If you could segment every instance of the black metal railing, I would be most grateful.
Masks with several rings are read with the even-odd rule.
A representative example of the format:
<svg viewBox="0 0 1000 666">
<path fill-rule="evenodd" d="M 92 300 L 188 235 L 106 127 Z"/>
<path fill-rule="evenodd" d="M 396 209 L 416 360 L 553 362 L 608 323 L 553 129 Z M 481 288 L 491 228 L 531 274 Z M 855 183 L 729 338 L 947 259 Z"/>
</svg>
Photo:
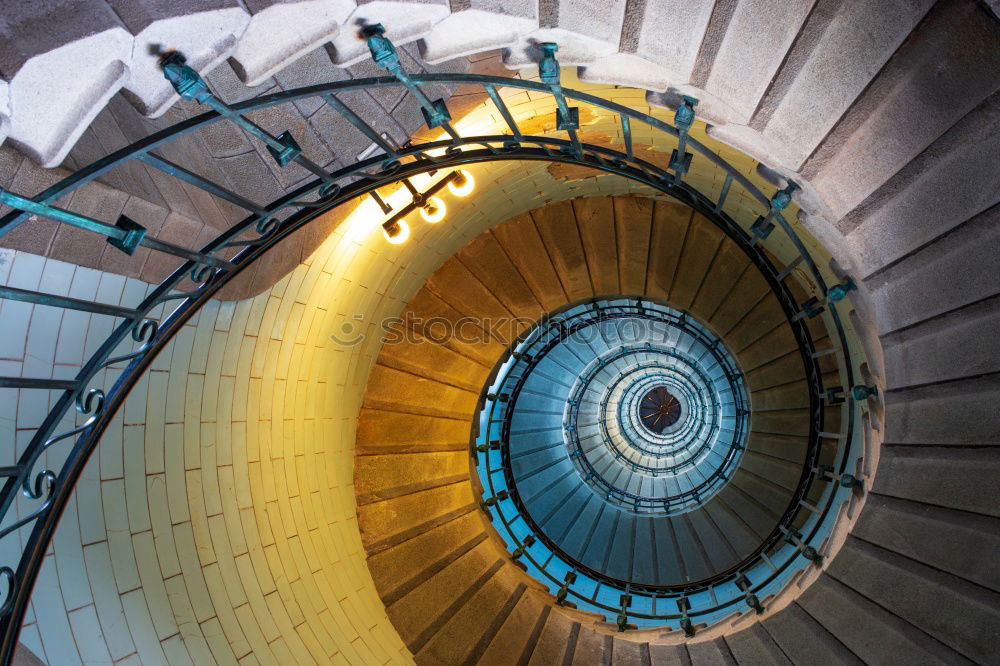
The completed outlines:
<svg viewBox="0 0 1000 666">
<path fill-rule="evenodd" d="M 391 44 L 374 27 L 366 34 L 373 56 L 392 76 L 341 81 L 264 96 L 229 106 L 220 100 L 178 54 L 163 59 L 164 73 L 181 96 L 211 109 L 156 133 L 83 168 L 31 198 L 0 190 L 0 202 L 14 209 L 0 219 L 0 236 L 39 216 L 103 236 L 119 251 L 130 255 L 140 247 L 175 257 L 180 266 L 135 304 L 114 305 L 4 286 L 0 297 L 32 304 L 78 311 L 113 321 L 113 330 L 71 378 L 0 377 L 0 387 L 28 391 L 53 391 L 58 396 L 14 464 L 0 468 L 0 539 L 19 539 L 17 559 L 0 564 L 0 575 L 8 586 L 0 604 L 0 660 L 10 661 L 32 589 L 58 522 L 86 464 L 125 397 L 176 332 L 221 289 L 282 240 L 332 208 L 412 176 L 474 164 L 504 161 L 564 162 L 615 174 L 687 203 L 721 225 L 765 271 L 766 276 L 790 320 L 803 310 L 764 251 L 767 224 L 777 224 L 816 287 L 811 312 L 819 308 L 833 343 L 844 387 L 853 387 L 856 365 L 830 288 L 831 276 L 819 268 L 782 214 L 788 194 L 766 197 L 742 174 L 688 134 L 694 115 L 694 100 L 687 99 L 676 115 L 676 126 L 592 94 L 561 88 L 554 46 L 546 50 L 540 68 L 542 81 L 462 74 L 408 75 L 402 68 Z M 159 241 L 132 219 L 98 220 L 54 206 L 59 199 L 135 160 L 246 211 L 246 217 L 199 249 Z M 311 179 L 269 203 L 260 203 L 156 154 L 171 141 L 219 122 L 233 123 L 265 145 L 278 165 L 298 164 L 311 173 Z M 274 136 L 248 119 L 248 112 L 307 99 L 319 98 L 377 146 L 373 155 L 330 171 L 305 156 L 290 131 Z M 400 146 L 384 138 L 342 99 L 345 92 L 402 87 L 419 102 L 428 127 L 441 128 L 445 138 Z M 436 84 L 478 85 L 503 120 L 507 129 L 492 135 L 462 136 L 452 122 L 444 101 L 427 99 L 421 88 Z M 556 110 L 559 136 L 529 136 L 522 132 L 502 93 L 515 89 L 549 96 Z M 578 134 L 578 108 L 569 104 L 581 104 L 618 118 L 622 133 L 621 148 L 585 143 Z M 811 444 L 815 449 L 824 425 L 818 406 L 823 387 L 805 322 L 793 320 L 813 394 Z M 632 126 L 639 123 L 678 145 L 675 155 L 665 167 L 636 156 Z M 763 211 L 764 224 L 750 232 L 725 213 L 727 199 L 737 187 Z M 720 192 L 709 198 L 684 179 L 693 157 L 725 175 Z M 855 403 L 848 399 L 839 437 L 844 443 L 833 473 L 845 474 L 855 436 Z M 803 544 L 813 543 L 821 523 L 800 528 Z M 820 514 L 828 518 L 840 494 L 827 493 Z M 801 510 L 802 492 L 788 508 L 788 525 Z M 815 473 L 805 470 L 802 488 Z"/>
</svg>

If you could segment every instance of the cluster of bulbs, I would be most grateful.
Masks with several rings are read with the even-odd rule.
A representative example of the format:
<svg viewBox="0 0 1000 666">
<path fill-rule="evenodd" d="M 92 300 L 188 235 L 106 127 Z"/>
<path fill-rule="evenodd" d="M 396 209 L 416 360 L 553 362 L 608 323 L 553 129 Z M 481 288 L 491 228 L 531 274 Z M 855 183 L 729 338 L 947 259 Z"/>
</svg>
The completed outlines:
<svg viewBox="0 0 1000 666">
<path fill-rule="evenodd" d="M 415 195 L 414 204 L 419 208 L 421 217 L 428 223 L 436 223 L 444 219 L 446 212 L 445 202 L 438 196 L 429 195 Z M 452 194 L 459 197 L 463 197 L 471 193 L 474 187 L 474 180 L 471 174 L 463 169 L 455 172 L 448 178 L 447 187 Z M 390 244 L 401 244 L 409 238 L 410 230 L 408 223 L 402 218 L 391 221 L 383 226 L 383 235 Z M 439 188 L 433 188 L 435 192 Z"/>
</svg>

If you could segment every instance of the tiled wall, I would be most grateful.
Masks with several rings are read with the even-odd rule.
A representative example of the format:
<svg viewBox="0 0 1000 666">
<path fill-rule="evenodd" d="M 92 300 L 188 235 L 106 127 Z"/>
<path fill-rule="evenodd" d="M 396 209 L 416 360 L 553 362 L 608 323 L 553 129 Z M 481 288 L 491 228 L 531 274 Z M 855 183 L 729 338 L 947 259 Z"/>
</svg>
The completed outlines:
<svg viewBox="0 0 1000 666">
<path fill-rule="evenodd" d="M 252 300 L 210 303 L 177 335 L 129 397 L 93 456 L 59 529 L 36 588 L 22 641 L 52 664 L 93 663 L 392 663 L 411 659 L 387 618 L 366 567 L 355 516 L 353 450 L 355 421 L 368 371 L 379 348 L 376 335 L 354 348 L 336 347 L 329 336 L 347 322 L 374 328 L 381 317 L 396 315 L 423 281 L 447 256 L 491 225 L 549 199 L 636 189 L 610 176 L 570 184 L 553 182 L 543 165 L 500 164 L 476 168 L 477 194 L 462 200 L 448 196 L 449 220 L 434 226 L 413 222 L 413 239 L 402 247 L 385 244 L 366 205 L 339 227 L 318 252 L 270 289 Z M 4 301 L 0 305 L 0 371 L 7 375 L 71 376 L 110 331 L 111 318 Z M 134 306 L 151 288 L 140 281 L 6 249 L 0 256 L 0 281 L 15 286 Z M 0 398 L 0 437 L 23 448 L 55 397 L 43 391 L 5 390 Z M 0 542 L 5 564 L 16 558 L 15 534 Z M 48 466 L 59 465 L 60 443 L 48 455 Z M 110 384 L 113 374 L 94 385 Z"/>
</svg>

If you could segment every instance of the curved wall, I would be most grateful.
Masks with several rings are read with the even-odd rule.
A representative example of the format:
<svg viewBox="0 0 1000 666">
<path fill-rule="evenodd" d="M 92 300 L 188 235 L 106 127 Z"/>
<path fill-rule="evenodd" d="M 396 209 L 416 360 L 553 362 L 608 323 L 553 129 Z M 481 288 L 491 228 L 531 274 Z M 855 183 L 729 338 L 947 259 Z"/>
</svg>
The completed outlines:
<svg viewBox="0 0 1000 666">
<path fill-rule="evenodd" d="M 385 637 L 390 659 L 401 653 L 360 561 L 348 488 L 352 418 L 327 384 L 359 389 L 373 355 L 371 348 L 336 357 L 324 339 L 358 307 L 381 313 L 396 311 L 425 274 L 471 236 L 443 226 L 437 237 L 419 237 L 402 252 L 369 251 L 340 235 L 330 241 L 351 252 L 318 254 L 253 302 L 204 312 L 186 335 L 208 344 L 187 355 L 183 336 L 159 362 L 144 393 L 137 392 L 93 462 L 39 582 L 23 640 L 55 664 L 102 657 L 105 648 L 121 659 L 197 656 L 232 661 L 255 645 L 261 661 L 353 655 Z M 810 172 L 838 197 L 829 222 L 806 219 L 817 235 L 856 250 L 872 300 L 864 310 L 883 338 L 887 370 L 886 413 L 870 415 L 888 441 L 872 501 L 830 574 L 768 626 L 784 657 L 807 662 L 819 648 L 846 659 L 935 654 L 943 661 L 989 659 L 997 643 L 981 629 L 996 625 L 999 587 L 990 555 L 997 552 L 995 478 L 997 367 L 992 334 L 997 324 L 997 188 L 996 177 L 997 82 L 969 63 L 968 104 L 949 105 L 951 87 L 907 72 L 943 58 L 961 74 L 965 56 L 941 52 L 974 16 L 947 11 L 961 3 L 943 3 L 886 69 L 887 82 L 866 88 L 862 105 L 839 121 Z M 310 538 L 336 543 L 336 533 L 356 560 L 346 578 L 335 563 L 312 557 Z M 330 432 L 323 468 L 297 466 L 320 458 L 291 444 L 297 422 L 303 430 Z M 5 324 L 36 339 L 55 330 L 34 317 L 4 303 Z M 337 359 L 328 373 L 300 361 L 292 375 L 278 378 L 278 359 L 306 358 L 309 352 Z M 5 415 L 4 428 L 26 430 L 40 407 L 22 394 L 15 413 Z M 14 333 L 3 363 L 27 368 L 31 359 L 54 361 L 25 347 Z M 344 521 L 337 529 L 311 522 L 302 490 Z M 317 403 L 279 398 L 279 385 L 307 389 L 325 396 Z M 69 369 L 77 360 L 77 336 L 67 335 L 59 364 Z M 258 467 L 282 470 L 273 489 L 250 466 L 254 445 Z M 310 583 L 325 577 L 330 595 L 280 572 L 291 566 Z M 213 415 L 201 400 L 206 388 L 225 387 Z M 296 314 L 311 303 L 327 307 L 321 323 Z M 105 278 L 78 269 L 82 295 Z M 238 475 L 240 441 L 246 442 L 246 474 Z M 499 175 L 541 186 L 521 170 Z M 262 605 L 253 583 L 259 576 L 269 593 Z M 252 535 L 269 533 L 275 544 L 259 547 Z M 865 155 L 892 146 L 882 161 L 866 160 Z M 254 484 L 236 489 L 237 479 L 261 479 L 255 495 Z M 253 405 L 270 418 L 245 421 Z M 43 267 L 27 259 L 25 273 L 39 275 Z M 904 142 L 893 144 L 901 126 L 911 128 Z M 172 447 L 157 448 L 160 432 L 169 437 Z M 87 322 L 73 321 L 73 334 L 86 329 Z M 109 587 L 112 566 L 122 580 Z M 267 617 L 289 618 L 272 627 Z M 315 484 L 301 483 L 319 469 Z M 912 93 L 922 104 L 904 103 Z"/>
</svg>

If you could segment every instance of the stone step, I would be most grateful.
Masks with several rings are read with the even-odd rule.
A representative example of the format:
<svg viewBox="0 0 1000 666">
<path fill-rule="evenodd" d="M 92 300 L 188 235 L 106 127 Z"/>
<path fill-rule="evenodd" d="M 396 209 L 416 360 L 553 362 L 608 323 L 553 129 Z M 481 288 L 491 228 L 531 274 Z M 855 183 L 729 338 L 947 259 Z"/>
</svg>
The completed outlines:
<svg viewBox="0 0 1000 666">
<path fill-rule="evenodd" d="M 580 79 L 587 82 L 627 85 L 650 90 L 666 90 L 670 85 L 691 79 L 705 31 L 712 16 L 713 3 L 705 1 L 693 2 L 680 2 L 675 0 L 660 2 L 626 4 L 618 45 L 618 52 L 599 57 L 581 68 Z M 671 25 L 676 32 L 671 39 L 665 40 L 661 29 L 663 25 Z"/>
<path fill-rule="evenodd" d="M 717 638 L 709 641 L 694 642 L 688 643 L 687 648 L 688 654 L 693 664 L 704 664 L 714 666 L 735 666 L 737 663 L 723 638 Z"/>
<path fill-rule="evenodd" d="M 567 302 L 567 297 L 541 237 L 531 215 L 525 214 L 516 217 L 494 228 L 491 232 L 532 292 L 536 299 L 546 311 L 560 307 Z"/>
<path fill-rule="evenodd" d="M 573 640 L 580 630 L 580 625 L 560 612 L 550 612 L 547 618 L 528 662 L 528 666 L 546 666 L 550 664 L 563 663 L 572 655 L 575 647 Z"/>
<path fill-rule="evenodd" d="M 490 642 L 526 589 L 515 567 L 506 565 L 499 569 L 461 606 L 414 656 L 417 664 L 447 664 L 476 663 L 482 656 Z M 562 616 L 550 612 L 550 618 Z"/>
<path fill-rule="evenodd" d="M 431 488 L 449 485 L 468 478 L 469 456 L 467 452 L 459 451 L 444 452 L 422 452 L 359 456 L 355 465 L 355 492 L 360 505 L 389 499 Z"/>
<path fill-rule="evenodd" d="M 763 666 L 773 664 L 791 665 L 792 663 L 777 644 L 760 623 L 756 623 L 743 630 L 725 637 L 725 641 L 736 663 L 743 665 L 756 665 Z"/>
<path fill-rule="evenodd" d="M 1000 613 L 1000 595 L 968 582 L 855 538 L 850 537 L 828 569 L 828 574 L 867 599 L 965 657 L 980 663 L 991 660 L 1000 646 L 1000 640 L 995 632 L 984 632 L 982 628 L 997 626 Z"/>
<path fill-rule="evenodd" d="M 486 537 L 481 518 L 474 512 L 468 512 L 442 523 L 373 555 L 369 556 L 367 563 L 384 603 L 392 603 L 404 596 L 463 554 L 482 542 Z"/>
<path fill-rule="evenodd" d="M 670 302 L 684 310 L 689 309 L 709 276 L 709 269 L 724 237 L 721 229 L 699 214 L 694 214 L 683 243 L 676 273 L 670 292 Z"/>
<path fill-rule="evenodd" d="M 1000 593 L 1000 573 L 991 564 L 993 557 L 1000 547 L 1000 521 L 995 518 L 967 512 L 943 508 L 917 501 L 905 500 L 871 493 L 853 531 L 856 536 L 874 544 L 935 568 L 963 578 Z"/>
<path fill-rule="evenodd" d="M 72 146 L 107 102 L 129 78 L 134 40 L 112 8 L 102 0 L 77 0 L 73 2 L 44 3 L 15 3 L 5 8 L 4 23 L 0 36 L 5 47 L 0 58 L 0 69 L 7 84 L 1 92 L 4 98 L 0 106 L 10 123 L 0 123 L 9 132 L 8 139 L 13 146 L 44 167 L 54 167 L 60 164 Z"/>
<path fill-rule="evenodd" d="M 801 170 L 830 208 L 836 220 L 857 206 L 1000 87 L 1000 36 L 992 19 L 974 3 L 955 0 L 937 4 L 842 118 Z M 947 74 L 928 80 L 924 73 L 944 67 Z"/>
<path fill-rule="evenodd" d="M 829 576 L 823 575 L 797 601 L 811 616 L 855 654 L 863 657 L 866 662 L 892 662 L 952 664 L 965 661 L 961 655 Z"/>
<path fill-rule="evenodd" d="M 779 71 L 746 124 L 729 124 L 712 128 L 711 136 L 747 149 L 753 154 L 774 156 L 771 165 L 797 171 L 903 42 L 931 6 L 931 0 L 885 2 L 867 0 L 863 2 L 839 3 L 817 3 L 809 14 Z"/>
<path fill-rule="evenodd" d="M 571 664 L 575 666 L 608 666 L 612 663 L 613 647 L 613 639 L 612 635 L 597 633 L 587 626 L 582 626 L 574 645 Z"/>
<path fill-rule="evenodd" d="M 945 390 L 939 385 L 922 386 L 902 391 L 889 391 L 885 398 L 885 442 L 895 444 L 930 445 L 946 446 L 971 444 L 975 446 L 995 445 L 1000 443 L 1000 415 L 995 407 L 1000 395 L 1000 380 L 994 373 L 980 377 L 949 382 Z"/>
<path fill-rule="evenodd" d="M 618 280 L 621 295 L 641 294 L 646 292 L 653 214 L 657 202 L 646 198 L 613 196 L 615 238 L 614 243 L 617 250 Z"/>
<path fill-rule="evenodd" d="M 994 482 L 1000 462 L 991 447 L 965 448 L 926 445 L 922 446 L 893 446 L 883 448 L 873 490 L 881 494 L 1000 518 L 1000 490 Z"/>
<path fill-rule="evenodd" d="M 617 240 L 622 235 L 616 235 L 616 207 L 611 197 L 590 197 L 582 199 L 576 199 L 571 202 L 573 214 L 576 220 L 585 255 L 589 275 L 595 295 L 616 295 L 624 291 L 620 288 Z M 634 255 L 634 249 L 630 248 L 630 254 Z M 642 233 L 637 228 L 635 233 Z"/>
<path fill-rule="evenodd" d="M 561 284 L 570 302 L 593 297 L 594 289 L 581 238 L 572 205 L 568 202 L 559 202 L 534 210 L 531 215 L 535 222 L 544 247 L 551 257 L 552 263 Z"/>
<path fill-rule="evenodd" d="M 762 625 L 775 642 L 781 651 L 793 664 L 814 664 L 820 654 L 825 664 L 847 664 L 858 665 L 865 663 L 856 656 L 833 635 L 828 632 L 799 605 L 794 603 L 762 621 Z"/>
<path fill-rule="evenodd" d="M 553 610 L 552 606 L 544 602 L 529 590 L 520 597 L 483 653 L 479 663 L 505 665 L 523 665 L 527 663 L 549 615 Z"/>
<path fill-rule="evenodd" d="M 462 555 L 397 601 L 386 606 L 386 613 L 410 650 L 417 654 L 458 610 L 468 602 L 505 564 L 499 557 L 493 543 L 483 542 Z"/>
<path fill-rule="evenodd" d="M 106 0 L 133 37 L 128 79 L 124 83 L 125 94 L 145 116 L 158 117 L 180 98 L 165 78 L 158 63 L 164 54 L 164 45 L 169 45 L 168 49 L 183 53 L 189 65 L 200 73 L 207 73 L 233 53 L 239 40 L 250 21 L 250 16 L 236 0 L 220 0 L 207 9 L 199 2 L 177 1 L 166 4 L 152 0 Z"/>
<path fill-rule="evenodd" d="M 435 527 L 476 509 L 473 495 L 469 482 L 464 482 L 427 490 L 359 507 L 358 518 L 363 543 L 370 555 L 404 542 Z"/>
<path fill-rule="evenodd" d="M 654 205 L 646 288 L 647 295 L 662 300 L 669 300 L 672 286 L 676 275 L 681 249 L 694 213 L 691 209 L 681 204 L 665 201 L 656 201 Z"/>
<path fill-rule="evenodd" d="M 344 30 L 349 33 L 357 29 L 347 22 L 356 4 L 351 0 L 335 0 L 331 2 L 312 0 L 285 3 L 274 0 L 259 0 L 245 3 L 251 17 L 231 57 L 233 66 L 240 78 L 250 87 L 259 85 L 301 57 L 329 42 Z"/>
</svg>

